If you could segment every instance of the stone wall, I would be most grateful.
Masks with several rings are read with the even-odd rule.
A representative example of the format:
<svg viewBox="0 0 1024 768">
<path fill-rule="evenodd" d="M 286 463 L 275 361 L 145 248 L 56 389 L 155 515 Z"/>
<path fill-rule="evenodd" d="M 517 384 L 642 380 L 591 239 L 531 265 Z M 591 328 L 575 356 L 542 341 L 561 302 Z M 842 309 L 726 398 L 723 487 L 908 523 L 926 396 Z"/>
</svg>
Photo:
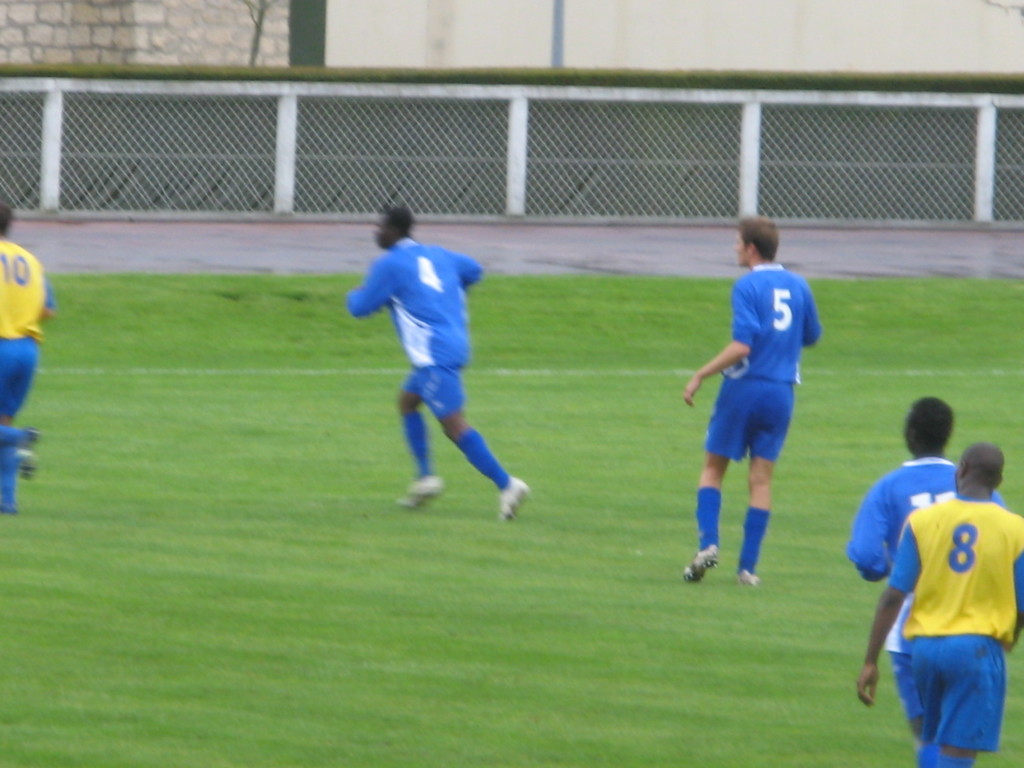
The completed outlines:
<svg viewBox="0 0 1024 768">
<path fill-rule="evenodd" d="M 0 63 L 24 64 L 72 63 L 247 66 L 255 30 L 248 5 L 259 4 L 256 0 L 165 0 L 0 0 Z M 270 0 L 256 65 L 286 66 L 288 62 L 288 0 Z"/>
</svg>

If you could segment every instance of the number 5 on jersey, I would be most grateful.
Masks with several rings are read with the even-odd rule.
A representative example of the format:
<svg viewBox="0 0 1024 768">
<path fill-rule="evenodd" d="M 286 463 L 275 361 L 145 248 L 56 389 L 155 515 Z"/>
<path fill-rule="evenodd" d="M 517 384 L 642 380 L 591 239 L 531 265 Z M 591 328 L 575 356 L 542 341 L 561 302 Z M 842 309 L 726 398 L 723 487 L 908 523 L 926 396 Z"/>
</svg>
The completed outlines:
<svg viewBox="0 0 1024 768">
<path fill-rule="evenodd" d="M 774 310 L 777 314 L 773 324 L 775 329 L 781 331 L 785 331 L 791 326 L 793 318 L 792 310 L 787 302 L 791 300 L 791 291 L 787 289 L 775 289 L 773 293 L 774 297 L 773 306 Z"/>
</svg>

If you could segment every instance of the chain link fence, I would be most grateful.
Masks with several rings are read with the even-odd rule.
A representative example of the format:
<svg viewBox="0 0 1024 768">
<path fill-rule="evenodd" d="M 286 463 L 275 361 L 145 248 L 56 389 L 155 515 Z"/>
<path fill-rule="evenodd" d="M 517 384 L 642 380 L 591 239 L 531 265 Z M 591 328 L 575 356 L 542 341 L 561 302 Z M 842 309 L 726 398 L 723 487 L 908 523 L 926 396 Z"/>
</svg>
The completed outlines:
<svg viewBox="0 0 1024 768">
<path fill-rule="evenodd" d="M 475 218 L 525 217 L 566 221 L 732 221 L 737 215 L 758 212 L 780 220 L 851 222 L 1024 222 L 1024 98 L 975 95 L 698 92 L 611 89 L 227 83 L 205 84 L 0 79 L 0 196 L 21 209 L 84 213 L 188 213 L 363 217 L 400 201 L 424 216 Z M 995 117 L 987 123 L 979 117 L 987 109 Z"/>
<path fill-rule="evenodd" d="M 995 216 L 997 220 L 1019 222 L 1024 220 L 1024 109 L 1004 109 L 999 112 L 999 128 L 997 142 L 997 169 L 995 192 Z"/>
<path fill-rule="evenodd" d="M 763 122 L 761 207 L 764 214 L 779 219 L 832 219 L 916 221 L 969 221 L 973 217 L 976 114 L 971 109 L 944 109 L 852 107 L 775 106 L 765 110 Z"/>
<path fill-rule="evenodd" d="M 65 101 L 61 164 L 60 209 L 70 211 L 96 211 L 269 212 L 273 211 L 276 109 L 273 100 L 237 97 L 148 96 L 144 99 L 125 95 L 72 93 Z"/>
<path fill-rule="evenodd" d="M 425 214 L 461 216 L 494 216 L 503 213 L 505 198 L 506 146 L 508 103 L 500 100 L 461 101 L 312 98 L 299 101 L 295 186 L 295 212 L 326 214 L 353 214 L 377 212 L 386 204 L 401 202 Z"/>
<path fill-rule="evenodd" d="M 729 219 L 736 215 L 740 145 L 740 107 L 733 105 L 539 101 L 531 105 L 526 206 L 526 214 L 539 217 L 610 218 Z"/>
<path fill-rule="evenodd" d="M 0 193 L 0 197 L 19 208 L 34 209 L 40 207 L 40 187 L 41 171 L 43 95 L 38 93 L 0 93 Z"/>
</svg>

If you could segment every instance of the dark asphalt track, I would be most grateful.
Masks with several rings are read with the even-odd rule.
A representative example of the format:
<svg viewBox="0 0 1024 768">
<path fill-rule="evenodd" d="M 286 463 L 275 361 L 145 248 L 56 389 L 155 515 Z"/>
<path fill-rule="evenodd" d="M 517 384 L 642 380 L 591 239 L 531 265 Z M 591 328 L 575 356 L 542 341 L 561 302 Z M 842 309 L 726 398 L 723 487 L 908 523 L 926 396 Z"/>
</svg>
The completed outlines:
<svg viewBox="0 0 1024 768">
<path fill-rule="evenodd" d="M 51 272 L 257 273 L 276 274 L 362 273 L 378 251 L 372 241 L 374 223 L 255 222 L 99 221 L 28 219 L 15 221 L 9 237 L 37 255 Z M 734 229 L 722 226 L 574 226 L 516 223 L 476 224 L 422 223 L 415 232 L 416 238 L 475 256 L 493 274 L 596 274 L 736 277 L 733 251 Z M 997 229 L 826 229 L 783 226 L 779 262 L 809 277 L 864 278 L 934 276 L 993 278 L 1024 278 L 1024 233 Z"/>
</svg>

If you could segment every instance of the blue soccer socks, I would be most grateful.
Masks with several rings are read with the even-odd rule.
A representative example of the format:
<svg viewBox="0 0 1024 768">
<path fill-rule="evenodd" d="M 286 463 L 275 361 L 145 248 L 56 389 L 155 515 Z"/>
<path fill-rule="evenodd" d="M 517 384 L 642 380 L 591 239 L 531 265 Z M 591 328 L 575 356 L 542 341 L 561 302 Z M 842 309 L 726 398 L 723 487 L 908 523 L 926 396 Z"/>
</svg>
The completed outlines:
<svg viewBox="0 0 1024 768">
<path fill-rule="evenodd" d="M 510 477 L 489 449 L 482 435 L 474 429 L 471 428 L 461 435 L 456 442 L 457 446 L 476 469 L 495 483 L 499 491 L 504 489 L 508 486 Z"/>
<path fill-rule="evenodd" d="M 740 554 L 739 571 L 745 570 L 753 574 L 755 571 L 760 552 L 762 542 L 768 526 L 770 511 L 753 507 L 749 507 L 747 512 L 744 524 L 744 539 Z"/>
<path fill-rule="evenodd" d="M 928 744 L 922 744 L 917 747 L 917 764 L 918 768 L 938 768 L 939 752 L 939 745 L 932 743 Z"/>
<path fill-rule="evenodd" d="M 696 512 L 699 540 L 699 549 L 703 550 L 712 545 L 719 546 L 719 522 L 722 499 L 721 489 L 710 487 L 704 487 L 697 490 L 697 505 Z"/>
<path fill-rule="evenodd" d="M 1 445 L 0 450 L 0 512 L 7 514 L 17 514 L 16 497 L 16 487 L 19 464 L 18 448 L 13 445 Z"/>
<path fill-rule="evenodd" d="M 420 478 L 432 474 L 429 450 L 429 441 L 427 428 L 425 420 L 419 411 L 403 414 L 403 427 L 405 438 L 418 470 Z"/>
<path fill-rule="evenodd" d="M 18 446 L 27 445 L 35 442 L 38 437 L 38 431 L 33 428 L 27 429 L 22 429 L 10 426 L 4 426 L 0 425 L 0 446 Z"/>
<path fill-rule="evenodd" d="M 975 764 L 975 758 L 964 758 L 945 755 L 940 754 L 935 768 L 972 768 Z"/>
</svg>

